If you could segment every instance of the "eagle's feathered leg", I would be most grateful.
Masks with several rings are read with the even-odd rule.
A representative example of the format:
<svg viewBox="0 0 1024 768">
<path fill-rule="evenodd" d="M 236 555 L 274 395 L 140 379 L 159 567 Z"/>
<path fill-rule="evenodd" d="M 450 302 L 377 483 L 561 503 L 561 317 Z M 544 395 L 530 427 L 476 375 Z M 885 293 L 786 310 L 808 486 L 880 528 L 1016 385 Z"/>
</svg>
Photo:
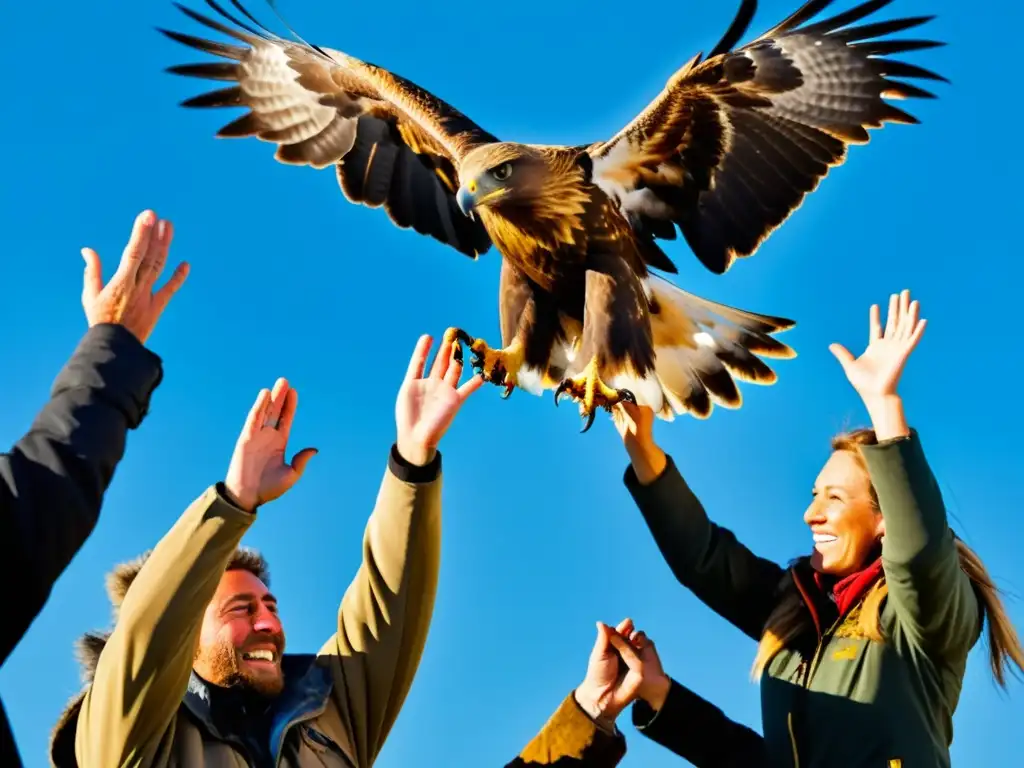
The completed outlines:
<svg viewBox="0 0 1024 768">
<path fill-rule="evenodd" d="M 472 353 L 471 365 L 480 372 L 484 380 L 505 388 L 503 397 L 507 398 L 516 387 L 524 387 L 538 395 L 540 390 L 556 387 L 561 373 L 559 355 L 552 355 L 556 346 L 562 349 L 567 345 L 557 300 L 530 280 L 508 260 L 503 259 L 499 288 L 499 314 L 502 348 L 494 349 L 483 339 L 474 337 L 460 329 L 450 329 L 453 339 L 466 345 Z M 461 355 L 461 347 L 456 343 L 456 355 Z M 559 373 L 552 379 L 553 370 Z"/>
<path fill-rule="evenodd" d="M 590 253 L 586 273 L 582 337 L 573 357 L 573 363 L 555 393 L 556 403 L 564 392 L 579 403 L 581 416 L 585 421 L 583 432 L 588 431 L 594 421 L 596 408 L 601 407 L 610 412 L 618 403 L 657 400 L 660 406 L 661 389 L 654 371 L 654 353 L 648 311 L 648 303 L 641 278 L 626 259 L 615 253 Z"/>
</svg>

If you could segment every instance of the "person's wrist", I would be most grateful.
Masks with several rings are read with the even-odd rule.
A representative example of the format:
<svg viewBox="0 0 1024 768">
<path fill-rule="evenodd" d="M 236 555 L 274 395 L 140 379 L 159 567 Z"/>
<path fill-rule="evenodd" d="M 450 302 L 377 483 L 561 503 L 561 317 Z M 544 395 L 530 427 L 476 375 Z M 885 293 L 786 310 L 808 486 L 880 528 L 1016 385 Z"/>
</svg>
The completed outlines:
<svg viewBox="0 0 1024 768">
<path fill-rule="evenodd" d="M 897 393 L 885 393 L 862 398 L 877 439 L 880 442 L 908 435 L 909 431 L 906 421 L 902 399 Z"/>
<path fill-rule="evenodd" d="M 605 697 L 602 691 L 595 690 L 585 681 L 575 689 L 574 698 L 581 709 L 594 721 L 611 726 L 615 721 L 619 713 L 614 711 L 614 707 L 609 707 L 602 701 Z"/>
<path fill-rule="evenodd" d="M 248 492 L 241 488 L 235 483 L 229 480 L 223 483 L 223 487 L 224 493 L 230 503 L 246 512 L 253 512 L 257 506 L 258 500 L 256 493 Z"/>
<path fill-rule="evenodd" d="M 902 401 L 900 395 L 895 392 L 882 392 L 880 393 L 871 393 L 861 394 L 861 398 L 865 406 L 869 411 L 886 409 L 898 404 Z"/>
<path fill-rule="evenodd" d="M 429 464 L 434 458 L 436 454 L 436 449 L 414 440 L 411 440 L 401 435 L 399 435 L 396 441 L 398 452 L 405 461 L 412 465 L 421 467 Z"/>
<path fill-rule="evenodd" d="M 671 689 L 671 679 L 663 673 L 655 678 L 641 692 L 641 697 L 654 712 L 659 712 L 663 707 Z"/>
<path fill-rule="evenodd" d="M 651 482 L 659 476 L 667 464 L 667 459 L 663 451 L 651 439 L 640 441 L 642 440 L 631 439 L 626 442 L 626 450 L 637 476 L 641 483 Z"/>
</svg>

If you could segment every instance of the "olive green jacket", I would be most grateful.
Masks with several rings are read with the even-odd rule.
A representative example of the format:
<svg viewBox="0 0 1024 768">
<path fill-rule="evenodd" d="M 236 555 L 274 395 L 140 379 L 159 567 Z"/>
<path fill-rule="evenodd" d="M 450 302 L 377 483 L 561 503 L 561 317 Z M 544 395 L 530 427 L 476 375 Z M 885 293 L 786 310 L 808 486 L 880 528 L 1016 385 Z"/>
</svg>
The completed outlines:
<svg viewBox="0 0 1024 768">
<path fill-rule="evenodd" d="M 858 630 L 859 602 L 842 618 L 811 597 L 813 578 L 805 557 L 786 569 L 753 553 L 727 529 L 712 523 L 671 460 L 661 477 L 642 487 L 630 467 L 625 481 L 674 575 L 704 603 L 755 641 L 784 589 L 797 587 L 818 628 L 772 658 L 761 681 L 762 726 L 767 764 L 781 768 L 932 768 L 950 765 L 948 748 L 953 738 L 952 716 L 957 706 L 968 654 L 981 634 L 983 607 L 960 563 L 939 488 L 926 461 L 917 432 L 907 437 L 862 449 L 887 527 L 882 549 L 882 569 L 889 592 L 881 606 L 882 643 L 870 641 Z"/>
<path fill-rule="evenodd" d="M 342 598 L 335 631 L 316 654 L 286 654 L 281 658 L 287 686 L 268 712 L 257 713 L 268 721 L 258 737 L 235 725 L 257 715 L 245 712 L 231 690 L 208 685 L 192 671 L 193 655 L 205 610 L 233 553 L 258 515 L 233 506 L 220 485 L 209 488 L 189 508 L 146 558 L 123 594 L 112 594 L 118 617 L 110 634 L 85 636 L 87 688 L 68 705 L 51 738 L 51 763 L 59 768 L 265 768 L 368 768 L 374 763 L 398 715 L 415 676 L 428 633 L 438 581 L 441 528 L 440 455 L 429 468 L 407 465 L 393 447 L 374 510 L 364 531 L 361 566 Z M 570 694 L 511 768 L 547 765 L 613 768 L 626 750 L 622 734 L 603 731 L 578 707 Z"/>
</svg>

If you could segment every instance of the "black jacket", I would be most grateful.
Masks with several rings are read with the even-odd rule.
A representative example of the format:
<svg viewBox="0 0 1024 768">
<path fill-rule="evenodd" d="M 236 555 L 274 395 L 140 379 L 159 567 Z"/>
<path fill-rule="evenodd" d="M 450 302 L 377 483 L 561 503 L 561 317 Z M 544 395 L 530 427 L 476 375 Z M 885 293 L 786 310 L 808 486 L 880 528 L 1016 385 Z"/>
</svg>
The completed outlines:
<svg viewBox="0 0 1024 768">
<path fill-rule="evenodd" d="M 0 635 L 0 666 L 5 662 L 43 607 L 54 584 L 91 533 L 97 521 L 102 500 L 125 449 L 128 430 L 138 427 L 148 410 L 151 395 L 163 378 L 161 361 L 121 325 L 101 324 L 89 329 L 53 384 L 50 397 L 29 430 L 8 453 L 0 455 L 0 538 L 7 553 L 0 560 L 0 583 L 18 587 L 7 591 L 3 631 Z M 21 765 L 10 728 L 0 701 L 0 766 Z"/>
</svg>

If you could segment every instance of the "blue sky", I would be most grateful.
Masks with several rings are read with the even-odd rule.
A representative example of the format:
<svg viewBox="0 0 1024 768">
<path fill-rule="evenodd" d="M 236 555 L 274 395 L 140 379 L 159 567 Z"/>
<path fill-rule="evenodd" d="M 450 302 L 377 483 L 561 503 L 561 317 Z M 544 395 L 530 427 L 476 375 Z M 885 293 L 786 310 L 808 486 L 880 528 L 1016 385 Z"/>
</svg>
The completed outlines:
<svg viewBox="0 0 1024 768">
<path fill-rule="evenodd" d="M 222 477 L 248 407 L 259 388 L 287 375 L 301 393 L 293 446 L 320 448 L 300 486 L 263 512 L 245 541 L 268 555 L 292 650 L 315 650 L 332 630 L 338 601 L 359 563 L 361 537 L 394 436 L 393 399 L 417 335 L 457 324 L 496 340 L 497 253 L 473 261 L 344 201 L 332 174 L 278 165 L 268 144 L 212 138 L 236 112 L 198 113 L 176 105 L 208 85 L 164 74 L 165 67 L 202 58 L 153 31 L 159 25 L 197 34 L 200 29 L 165 1 L 112 7 L 59 1 L 7 4 L 0 67 L 7 72 L 0 247 L 7 254 L 0 289 L 0 359 L 5 370 L 0 432 L 9 445 L 28 427 L 60 366 L 85 328 L 79 301 L 82 245 L 96 247 L 110 276 L 137 211 L 150 206 L 177 225 L 172 259 L 189 259 L 193 272 L 150 341 L 167 368 L 146 423 L 130 440 L 95 533 L 58 584 L 45 611 L 0 673 L 0 688 L 28 766 L 43 766 L 49 729 L 80 683 L 71 645 L 80 633 L 110 620 L 102 579 L 110 566 L 153 545 L 194 497 Z M 1017 339 L 1021 158 L 1006 107 L 1006 73 L 1018 69 L 1014 49 L 993 44 L 991 29 L 1012 33 L 1024 20 L 1019 5 L 997 1 L 977 15 L 976 4 L 934 0 L 897 0 L 883 16 L 939 13 L 925 32 L 952 45 L 901 57 L 937 69 L 954 82 L 937 88 L 940 100 L 909 105 L 924 124 L 877 131 L 753 257 L 719 278 L 704 270 L 680 241 L 666 246 L 686 290 L 747 309 L 794 317 L 799 324 L 783 337 L 800 356 L 777 367 L 781 380 L 771 388 L 746 387 L 744 408 L 658 426 L 658 436 L 714 516 L 765 555 L 784 561 L 810 546 L 801 516 L 832 433 L 866 418 L 827 347 L 833 340 L 862 349 L 869 305 L 906 286 L 920 298 L 930 325 L 901 386 L 961 535 L 980 552 L 1002 587 L 1024 593 L 1020 476 L 1024 419 L 1014 399 L 1024 368 Z M 598 619 L 613 623 L 628 615 L 657 642 L 667 670 L 747 724 L 758 725 L 758 689 L 746 678 L 755 646 L 675 584 L 621 482 L 626 457 L 607 418 L 581 436 L 575 411 L 519 392 L 506 402 L 493 387 L 473 397 L 444 444 L 444 558 L 436 611 L 419 675 L 377 766 L 505 765 L 582 677 Z M 550 143 L 608 138 L 645 106 L 682 62 L 715 44 L 738 4 L 649 0 L 645 4 L 536 0 L 446 7 L 396 0 L 388 4 L 287 0 L 283 11 L 304 37 L 390 68 L 430 88 L 503 139 Z M 954 764 L 1006 764 L 1020 751 L 1024 685 L 1014 682 L 1009 697 L 994 688 L 981 644 L 974 650 L 955 721 Z M 630 747 L 623 765 L 668 768 L 683 763 L 632 730 L 627 714 L 621 719 Z M 791 13 L 798 0 L 763 0 L 750 36 Z M 1024 632 L 1024 602 L 1010 600 L 1010 614 Z"/>
</svg>

